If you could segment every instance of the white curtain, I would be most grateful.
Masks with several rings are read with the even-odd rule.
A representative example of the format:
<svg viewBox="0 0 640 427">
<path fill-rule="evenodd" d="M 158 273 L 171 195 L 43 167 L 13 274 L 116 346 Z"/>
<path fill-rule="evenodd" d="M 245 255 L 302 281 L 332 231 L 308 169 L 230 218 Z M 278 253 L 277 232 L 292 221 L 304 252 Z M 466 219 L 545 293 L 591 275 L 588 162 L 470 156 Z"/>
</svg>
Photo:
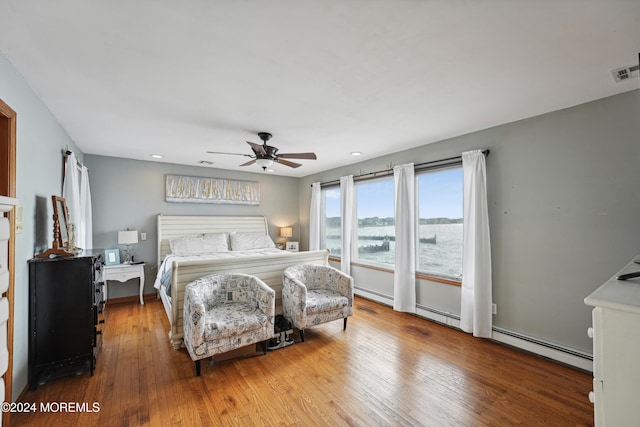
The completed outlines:
<svg viewBox="0 0 640 427">
<path fill-rule="evenodd" d="M 463 257 L 461 303 L 461 329 L 478 337 L 490 338 L 492 327 L 492 300 L 491 255 L 486 182 L 486 170 L 485 157 L 480 149 L 462 153 L 463 171 L 463 191 L 464 213 L 463 240 Z"/>
<path fill-rule="evenodd" d="M 395 262 L 394 285 L 394 310 L 415 313 L 416 307 L 415 262 L 415 188 L 414 163 L 394 166 L 395 202 Z"/>
<path fill-rule="evenodd" d="M 354 208 L 354 194 L 353 175 L 351 175 L 340 178 L 341 202 L 341 235 L 342 239 L 341 254 L 341 270 L 345 273 L 350 275 L 351 255 L 351 247 L 353 230 Z"/>
<path fill-rule="evenodd" d="M 88 176 L 88 169 L 83 165 L 79 171 L 77 159 L 74 153 L 70 153 L 67 157 L 65 164 L 65 176 L 63 186 L 63 197 L 65 200 L 69 214 L 69 222 L 75 225 L 75 246 L 84 249 L 88 249 L 92 248 L 92 214 L 90 190 Z"/>
<path fill-rule="evenodd" d="M 76 246 L 85 249 L 93 249 L 92 236 L 92 214 L 91 197 L 89 183 L 88 168 L 83 165 L 80 178 L 80 214 L 77 235 L 77 241 Z"/>
<path fill-rule="evenodd" d="M 321 241 L 322 195 L 320 182 L 311 184 L 311 198 L 310 211 L 309 234 L 309 250 L 317 250 L 321 249 L 320 245 Z"/>
</svg>

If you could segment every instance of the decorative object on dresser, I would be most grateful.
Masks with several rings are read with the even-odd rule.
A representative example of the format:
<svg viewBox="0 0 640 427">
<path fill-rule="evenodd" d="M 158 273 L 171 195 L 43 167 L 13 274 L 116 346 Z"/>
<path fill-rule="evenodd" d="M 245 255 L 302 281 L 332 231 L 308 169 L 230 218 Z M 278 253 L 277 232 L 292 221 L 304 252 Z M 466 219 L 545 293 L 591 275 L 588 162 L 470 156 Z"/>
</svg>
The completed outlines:
<svg viewBox="0 0 640 427">
<path fill-rule="evenodd" d="M 82 372 L 88 365 L 91 376 L 95 368 L 96 357 L 101 341 L 104 301 L 102 274 L 103 265 L 102 250 L 86 250 L 77 255 L 67 257 L 37 258 L 29 259 L 29 326 L 28 380 L 31 390 L 51 379 L 70 374 Z"/>
<path fill-rule="evenodd" d="M 127 246 L 124 252 L 124 264 L 130 264 L 133 260 L 133 256 L 131 246 L 133 244 L 138 244 L 138 230 L 130 230 L 126 229 L 128 230 L 118 232 L 118 244 Z"/>
<path fill-rule="evenodd" d="M 140 304 L 144 306 L 143 294 L 145 278 L 144 271 L 144 263 L 137 263 L 135 264 L 126 264 L 106 265 L 104 268 L 103 278 L 104 282 L 104 300 L 107 301 L 108 297 L 108 281 L 118 281 L 122 283 L 132 279 L 139 278 L 139 294 Z"/>
<path fill-rule="evenodd" d="M 53 239 L 52 248 L 48 249 L 40 254 L 35 256 L 39 258 L 47 258 L 51 256 L 73 256 L 74 254 L 69 247 L 69 220 L 67 206 L 64 198 L 56 196 L 52 196 L 53 210 Z"/>
<path fill-rule="evenodd" d="M 594 307 L 592 314 L 593 325 L 588 330 L 588 334 L 593 340 L 593 390 L 589 395 L 589 399 L 594 405 L 595 426 L 637 426 L 640 415 L 638 400 L 640 393 L 640 329 L 640 278 L 625 280 L 617 280 L 618 276 L 637 271 L 639 255 L 615 275 L 583 300 L 586 304 Z"/>
</svg>

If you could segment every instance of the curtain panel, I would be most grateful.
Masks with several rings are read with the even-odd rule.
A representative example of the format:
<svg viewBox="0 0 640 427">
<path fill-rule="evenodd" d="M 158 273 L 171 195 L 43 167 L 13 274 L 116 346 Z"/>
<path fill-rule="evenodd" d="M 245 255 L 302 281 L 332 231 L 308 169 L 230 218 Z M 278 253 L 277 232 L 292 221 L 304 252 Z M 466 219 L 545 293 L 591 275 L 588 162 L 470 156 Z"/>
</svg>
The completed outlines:
<svg viewBox="0 0 640 427">
<path fill-rule="evenodd" d="M 492 289 L 491 254 L 486 181 L 486 165 L 485 156 L 481 150 L 474 150 L 462 153 L 463 171 L 463 201 L 464 217 L 463 240 L 463 256 L 461 302 L 461 316 L 460 325 L 462 330 L 478 337 L 490 338 L 492 329 Z"/>
<path fill-rule="evenodd" d="M 416 239 L 415 232 L 415 182 L 414 163 L 394 166 L 395 229 L 395 258 L 394 281 L 394 310 L 412 313 L 416 313 L 415 244 Z"/>
<path fill-rule="evenodd" d="M 80 166 L 74 153 L 67 154 L 65 165 L 65 171 L 63 187 L 63 197 L 65 200 L 69 214 L 69 222 L 75 226 L 75 246 L 84 249 L 90 249 L 93 247 L 92 242 L 92 216 L 91 199 L 88 175 L 88 169 L 84 166 Z"/>
<path fill-rule="evenodd" d="M 311 184 L 311 200 L 310 211 L 309 234 L 309 250 L 320 250 L 321 238 L 321 233 L 322 203 L 322 199 L 321 186 L 319 182 Z"/>
<path fill-rule="evenodd" d="M 341 271 L 351 276 L 350 268 L 351 264 L 353 224 L 355 215 L 354 206 L 354 186 L 353 175 L 350 175 L 340 178 L 341 202 L 341 233 L 342 237 L 341 258 Z"/>
</svg>

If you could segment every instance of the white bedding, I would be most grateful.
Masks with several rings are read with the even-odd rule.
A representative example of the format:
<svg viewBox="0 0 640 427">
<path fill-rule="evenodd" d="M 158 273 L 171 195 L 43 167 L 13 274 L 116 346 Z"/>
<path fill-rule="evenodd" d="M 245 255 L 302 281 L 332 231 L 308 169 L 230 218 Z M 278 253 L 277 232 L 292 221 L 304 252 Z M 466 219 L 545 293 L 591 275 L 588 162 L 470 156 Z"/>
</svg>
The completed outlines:
<svg viewBox="0 0 640 427">
<path fill-rule="evenodd" d="M 186 261 L 207 260 L 220 259 L 239 258 L 249 256 L 270 255 L 268 256 L 279 255 L 284 255 L 288 252 L 275 248 L 264 248 L 262 249 L 258 249 L 239 251 L 232 251 L 211 253 L 196 255 L 191 255 L 183 256 L 170 254 L 165 257 L 160 266 L 154 283 L 155 289 L 160 289 L 162 277 L 172 269 L 173 263 L 175 261 Z"/>
</svg>

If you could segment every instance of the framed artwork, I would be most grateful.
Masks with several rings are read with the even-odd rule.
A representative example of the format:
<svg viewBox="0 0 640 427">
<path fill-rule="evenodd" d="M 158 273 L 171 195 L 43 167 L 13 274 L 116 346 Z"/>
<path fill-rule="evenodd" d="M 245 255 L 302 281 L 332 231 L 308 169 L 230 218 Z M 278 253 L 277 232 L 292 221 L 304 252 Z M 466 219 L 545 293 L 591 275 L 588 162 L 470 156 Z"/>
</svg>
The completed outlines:
<svg viewBox="0 0 640 427">
<path fill-rule="evenodd" d="M 289 251 L 294 252 L 298 252 L 299 250 L 299 246 L 298 242 L 286 242 L 286 250 Z"/>
<path fill-rule="evenodd" d="M 210 203 L 231 204 L 260 205 L 260 187 L 259 182 L 254 182 L 214 178 L 173 175 L 166 175 L 165 193 L 167 202 L 190 203 Z"/>
<path fill-rule="evenodd" d="M 110 249 L 104 251 L 104 255 L 105 265 L 113 265 L 120 264 L 120 260 L 119 251 L 118 249 Z"/>
</svg>

